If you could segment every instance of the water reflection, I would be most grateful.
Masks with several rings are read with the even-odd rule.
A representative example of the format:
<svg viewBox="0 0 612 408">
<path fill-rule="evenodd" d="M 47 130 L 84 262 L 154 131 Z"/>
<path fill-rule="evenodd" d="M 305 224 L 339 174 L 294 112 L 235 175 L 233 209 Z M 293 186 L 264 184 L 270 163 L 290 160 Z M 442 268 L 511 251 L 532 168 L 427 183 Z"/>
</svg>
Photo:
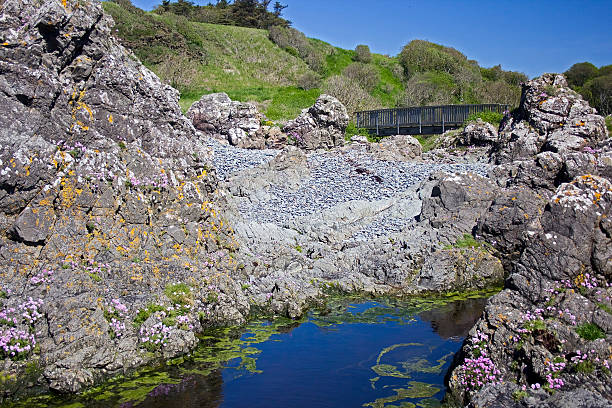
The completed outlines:
<svg viewBox="0 0 612 408">
<path fill-rule="evenodd" d="M 463 301 L 454 302 L 438 308 L 419 313 L 418 316 L 421 320 L 430 322 L 432 328 L 442 339 L 457 339 L 465 337 L 481 315 L 487 301 L 486 297 L 476 299 L 467 299 Z"/>
<path fill-rule="evenodd" d="M 20 406 L 40 407 L 205 408 L 248 407 L 328 407 L 361 406 L 377 408 L 438 406 L 444 395 L 444 376 L 465 335 L 483 311 L 486 298 L 455 301 L 430 298 L 405 301 L 368 301 L 335 303 L 322 313 L 314 312 L 301 321 L 279 320 L 272 322 L 255 322 L 243 329 L 218 329 L 202 337 L 202 345 L 182 364 L 148 369 L 129 379 L 112 380 L 100 387 L 70 401 L 44 400 L 44 405 L 28 404 Z"/>
</svg>

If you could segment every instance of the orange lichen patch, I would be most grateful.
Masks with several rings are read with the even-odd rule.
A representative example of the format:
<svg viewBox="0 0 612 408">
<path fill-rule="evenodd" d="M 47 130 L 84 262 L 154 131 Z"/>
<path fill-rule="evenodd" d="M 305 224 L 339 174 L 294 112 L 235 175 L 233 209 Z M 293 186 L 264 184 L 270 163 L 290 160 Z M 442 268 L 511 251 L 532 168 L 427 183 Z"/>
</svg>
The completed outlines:
<svg viewBox="0 0 612 408">
<path fill-rule="evenodd" d="M 62 4 L 64 8 L 67 8 L 67 0 L 62 0 Z"/>
<path fill-rule="evenodd" d="M 111 114 L 109 114 L 108 119 L 109 123 L 111 123 L 112 125 L 113 121 L 113 115 Z"/>
</svg>

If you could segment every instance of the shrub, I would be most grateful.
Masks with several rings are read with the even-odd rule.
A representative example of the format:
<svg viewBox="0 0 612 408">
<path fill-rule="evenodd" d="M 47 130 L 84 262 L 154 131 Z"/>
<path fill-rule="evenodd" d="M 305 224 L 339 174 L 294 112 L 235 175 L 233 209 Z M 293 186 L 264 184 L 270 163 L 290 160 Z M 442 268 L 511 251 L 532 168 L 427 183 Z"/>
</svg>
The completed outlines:
<svg viewBox="0 0 612 408">
<path fill-rule="evenodd" d="M 356 61 L 364 63 L 370 63 L 372 60 L 372 56 L 368 45 L 358 45 L 355 49 L 355 61 Z"/>
<path fill-rule="evenodd" d="M 602 338 L 606 338 L 606 335 L 600 327 L 593 323 L 586 323 L 576 327 L 576 331 L 580 337 L 586 340 L 590 341 Z"/>
<path fill-rule="evenodd" d="M 591 63 L 587 62 L 583 62 L 581 63 L 576 63 L 568 70 L 564 73 L 567 79 L 570 86 L 577 87 L 581 87 L 589 80 L 596 77 L 598 75 L 599 71 L 597 67 Z"/>
<path fill-rule="evenodd" d="M 323 92 L 331 95 L 337 98 L 343 103 L 350 115 L 357 111 L 378 109 L 380 106 L 376 99 L 373 97 L 357 84 L 345 76 L 337 75 L 329 78 L 323 86 Z"/>
<path fill-rule="evenodd" d="M 366 64 L 360 62 L 356 62 L 346 67 L 343 71 L 343 75 L 352 80 L 356 82 L 364 89 L 368 92 L 372 92 L 379 82 L 380 80 L 380 76 L 378 70 L 374 66 Z"/>
<path fill-rule="evenodd" d="M 310 68 L 317 72 L 323 72 L 325 65 L 325 55 L 310 43 L 305 35 L 299 31 L 293 28 L 278 26 L 269 27 L 269 39 L 277 45 L 293 55 L 303 59 Z"/>
<path fill-rule="evenodd" d="M 612 114 L 612 73 L 611 75 L 601 76 L 588 81 L 584 86 L 585 93 L 590 104 L 597 109 L 600 114 L 605 115 Z"/>
<path fill-rule="evenodd" d="M 299 89 L 308 90 L 320 87 L 320 77 L 313 72 L 307 72 L 298 79 L 298 85 Z"/>
<path fill-rule="evenodd" d="M 353 136 L 357 135 L 361 136 L 370 137 L 368 130 L 364 128 L 359 128 L 357 127 L 355 122 L 354 121 L 350 121 L 346 129 L 345 134 L 345 140 L 349 141 L 350 140 L 351 140 Z"/>
<path fill-rule="evenodd" d="M 466 57 L 458 51 L 452 48 L 443 46 L 426 41 L 420 40 L 413 40 L 403 48 L 399 56 L 400 62 L 409 77 L 417 73 L 429 71 L 437 71 L 451 73 L 456 72 L 459 67 L 468 63 Z"/>
<path fill-rule="evenodd" d="M 447 104 L 452 102 L 452 88 L 453 80 L 450 74 L 430 72 L 428 73 L 420 73 L 412 76 L 406 84 L 404 97 L 400 104 L 404 106 L 414 106 L 437 105 Z"/>
<path fill-rule="evenodd" d="M 495 112 L 489 111 L 482 111 L 484 112 L 475 113 L 468 116 L 465 123 L 476 121 L 478 118 L 497 127 L 499 126 L 503 118 L 503 114 Z"/>
</svg>

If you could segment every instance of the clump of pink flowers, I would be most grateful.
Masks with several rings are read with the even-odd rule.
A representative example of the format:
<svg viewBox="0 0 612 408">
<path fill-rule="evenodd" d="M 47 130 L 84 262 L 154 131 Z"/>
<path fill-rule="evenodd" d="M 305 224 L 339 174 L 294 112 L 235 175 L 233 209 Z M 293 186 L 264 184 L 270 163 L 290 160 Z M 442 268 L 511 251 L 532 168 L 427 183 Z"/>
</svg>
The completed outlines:
<svg viewBox="0 0 612 408">
<path fill-rule="evenodd" d="M 112 299 L 110 304 L 105 312 L 105 316 L 109 322 L 110 327 L 112 332 L 111 334 L 118 338 L 122 336 L 126 332 L 126 327 L 124 321 L 128 316 L 128 308 L 118 299 Z"/>
<path fill-rule="evenodd" d="M 51 270 L 44 269 L 38 273 L 31 278 L 30 281 L 33 285 L 38 285 L 42 284 L 51 283 L 54 272 L 55 271 Z"/>
<path fill-rule="evenodd" d="M 488 352 L 487 346 L 489 341 L 488 336 L 479 330 L 471 339 L 473 347 L 472 351 L 475 358 L 466 358 L 462 366 L 460 366 L 461 374 L 459 379 L 460 383 L 468 392 L 478 390 L 487 384 L 497 384 L 501 383 L 501 373 L 492 360 L 487 356 Z"/>
</svg>

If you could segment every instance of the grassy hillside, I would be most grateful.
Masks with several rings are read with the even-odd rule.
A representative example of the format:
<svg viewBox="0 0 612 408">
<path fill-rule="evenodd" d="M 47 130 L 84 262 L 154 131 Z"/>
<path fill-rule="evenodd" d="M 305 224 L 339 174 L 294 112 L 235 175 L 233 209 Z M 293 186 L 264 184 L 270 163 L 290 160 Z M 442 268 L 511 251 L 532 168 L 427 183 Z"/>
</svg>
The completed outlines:
<svg viewBox="0 0 612 408">
<path fill-rule="evenodd" d="M 297 30 L 287 27 L 272 27 L 268 30 L 190 21 L 184 16 L 161 10 L 146 12 L 135 7 L 127 0 L 104 2 L 104 9 L 114 18 L 119 36 L 144 64 L 181 92 L 180 106 L 185 110 L 205 93 L 225 92 L 234 100 L 254 102 L 272 121 L 282 121 L 295 118 L 302 109 L 311 105 L 322 92 L 334 95 L 343 102 L 351 113 L 358 110 L 388 107 L 456 103 L 517 103 L 520 95 L 519 83 L 525 75 L 503 71 L 499 66 L 487 69 L 468 59 L 457 50 L 420 40 L 413 41 L 396 57 L 370 53 L 368 46 L 361 45 L 354 50 L 345 50 L 316 39 L 307 38 Z"/>
<path fill-rule="evenodd" d="M 181 91 L 181 108 L 186 109 L 203 94 L 225 91 L 232 99 L 258 102 L 261 108 L 273 120 L 295 117 L 303 107 L 311 105 L 319 94 L 317 90 L 304 91 L 296 87 L 298 79 L 310 70 L 305 62 L 281 49 L 269 41 L 267 30 L 191 22 L 182 17 L 169 14 L 160 15 L 106 1 L 103 7 L 115 20 L 119 36 L 144 64 Z"/>
</svg>

